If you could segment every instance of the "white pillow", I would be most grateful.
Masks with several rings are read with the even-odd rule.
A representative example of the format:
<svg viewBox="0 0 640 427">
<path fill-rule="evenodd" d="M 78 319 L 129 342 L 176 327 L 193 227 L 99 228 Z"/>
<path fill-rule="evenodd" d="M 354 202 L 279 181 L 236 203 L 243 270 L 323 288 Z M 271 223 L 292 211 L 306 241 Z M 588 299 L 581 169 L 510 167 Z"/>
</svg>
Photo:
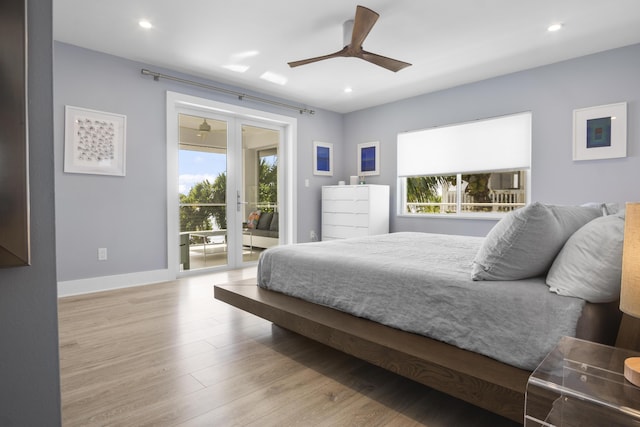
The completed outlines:
<svg viewBox="0 0 640 427">
<path fill-rule="evenodd" d="M 622 254 L 624 231 L 624 209 L 617 214 L 595 219 L 582 227 L 570 237 L 553 263 L 549 271 L 546 281 L 551 291 L 561 295 L 578 297 L 594 303 L 603 303 L 615 301 L 620 297 Z"/>
<path fill-rule="evenodd" d="M 544 275 L 568 238 L 577 230 L 588 222 L 602 215 L 601 209 L 593 207 L 547 205 L 537 202 L 511 212 L 498 222 L 486 237 L 473 262 L 472 280 L 517 280 Z"/>
</svg>

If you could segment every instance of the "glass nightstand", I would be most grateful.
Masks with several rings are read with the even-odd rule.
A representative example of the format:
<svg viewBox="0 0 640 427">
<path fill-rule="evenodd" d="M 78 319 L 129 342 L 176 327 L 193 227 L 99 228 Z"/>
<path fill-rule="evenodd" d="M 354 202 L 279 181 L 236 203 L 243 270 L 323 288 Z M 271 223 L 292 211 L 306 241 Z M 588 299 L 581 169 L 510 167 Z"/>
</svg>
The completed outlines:
<svg viewBox="0 0 640 427">
<path fill-rule="evenodd" d="M 576 426 L 640 426 L 640 389 L 625 380 L 623 375 L 624 361 L 627 357 L 640 355 L 636 352 L 594 343 L 564 336 L 558 344 L 531 375 L 527 385 L 525 405 L 525 427 Z"/>
</svg>

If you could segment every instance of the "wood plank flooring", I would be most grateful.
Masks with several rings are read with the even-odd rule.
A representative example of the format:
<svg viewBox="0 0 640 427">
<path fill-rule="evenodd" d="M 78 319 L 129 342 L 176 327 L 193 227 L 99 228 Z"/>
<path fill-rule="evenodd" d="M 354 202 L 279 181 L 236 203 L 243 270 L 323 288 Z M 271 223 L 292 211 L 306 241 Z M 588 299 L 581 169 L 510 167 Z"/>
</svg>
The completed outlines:
<svg viewBox="0 0 640 427">
<path fill-rule="evenodd" d="M 255 278 L 255 268 L 189 277 L 165 283 L 59 299 L 59 327 L 63 425 L 68 426 L 440 426 L 513 426 L 517 424 L 275 326 L 264 320 L 213 299 L 213 285 Z"/>
</svg>

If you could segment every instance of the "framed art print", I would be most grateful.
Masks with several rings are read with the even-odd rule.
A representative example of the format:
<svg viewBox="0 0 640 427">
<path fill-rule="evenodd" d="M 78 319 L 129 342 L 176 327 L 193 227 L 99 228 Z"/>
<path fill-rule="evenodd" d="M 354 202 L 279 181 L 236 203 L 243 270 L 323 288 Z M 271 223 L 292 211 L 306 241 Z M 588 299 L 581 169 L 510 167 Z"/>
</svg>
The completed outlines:
<svg viewBox="0 0 640 427">
<path fill-rule="evenodd" d="M 324 142 L 314 141 L 313 144 L 313 174 L 323 176 L 333 176 L 333 144 Z"/>
<path fill-rule="evenodd" d="M 70 106 L 66 106 L 65 113 L 65 137 L 64 172 L 75 173 L 108 175 L 125 176 L 126 125 L 126 116 L 119 114 L 98 111 Z"/>
<path fill-rule="evenodd" d="M 365 176 L 380 175 L 380 162 L 379 141 L 374 142 L 360 143 L 357 147 L 358 176 Z"/>
<path fill-rule="evenodd" d="M 612 104 L 574 110 L 573 117 L 573 160 L 590 160 L 626 157 L 627 135 L 627 103 Z"/>
</svg>

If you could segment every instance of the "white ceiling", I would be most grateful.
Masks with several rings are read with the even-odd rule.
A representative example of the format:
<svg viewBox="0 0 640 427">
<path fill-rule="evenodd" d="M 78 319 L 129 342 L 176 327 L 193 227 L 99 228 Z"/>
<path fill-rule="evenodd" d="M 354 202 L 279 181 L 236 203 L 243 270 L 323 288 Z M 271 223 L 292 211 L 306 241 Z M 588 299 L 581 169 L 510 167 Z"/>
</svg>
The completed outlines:
<svg viewBox="0 0 640 427">
<path fill-rule="evenodd" d="M 640 42 L 640 0 L 322 0 L 316 1 L 286 0 L 53 0 L 55 40 L 241 87 L 309 106 L 344 113 L 413 96 L 584 55 Z M 378 12 L 380 17 L 363 44 L 365 50 L 412 63 L 410 67 L 395 73 L 355 58 L 337 58 L 295 68 L 288 67 L 287 62 L 332 53 L 342 48 L 342 24 L 353 17 L 358 3 Z M 268 71 L 284 77 L 288 82 L 282 86 L 259 78 Z M 557 22 L 565 24 L 561 31 L 553 33 L 545 31 L 549 25 Z M 142 17 L 154 24 L 151 30 L 140 29 L 138 21 Z M 230 71 L 226 65 L 243 65 L 249 67 L 245 73 Z M 346 86 L 354 90 L 350 93 L 343 92 Z"/>
</svg>

